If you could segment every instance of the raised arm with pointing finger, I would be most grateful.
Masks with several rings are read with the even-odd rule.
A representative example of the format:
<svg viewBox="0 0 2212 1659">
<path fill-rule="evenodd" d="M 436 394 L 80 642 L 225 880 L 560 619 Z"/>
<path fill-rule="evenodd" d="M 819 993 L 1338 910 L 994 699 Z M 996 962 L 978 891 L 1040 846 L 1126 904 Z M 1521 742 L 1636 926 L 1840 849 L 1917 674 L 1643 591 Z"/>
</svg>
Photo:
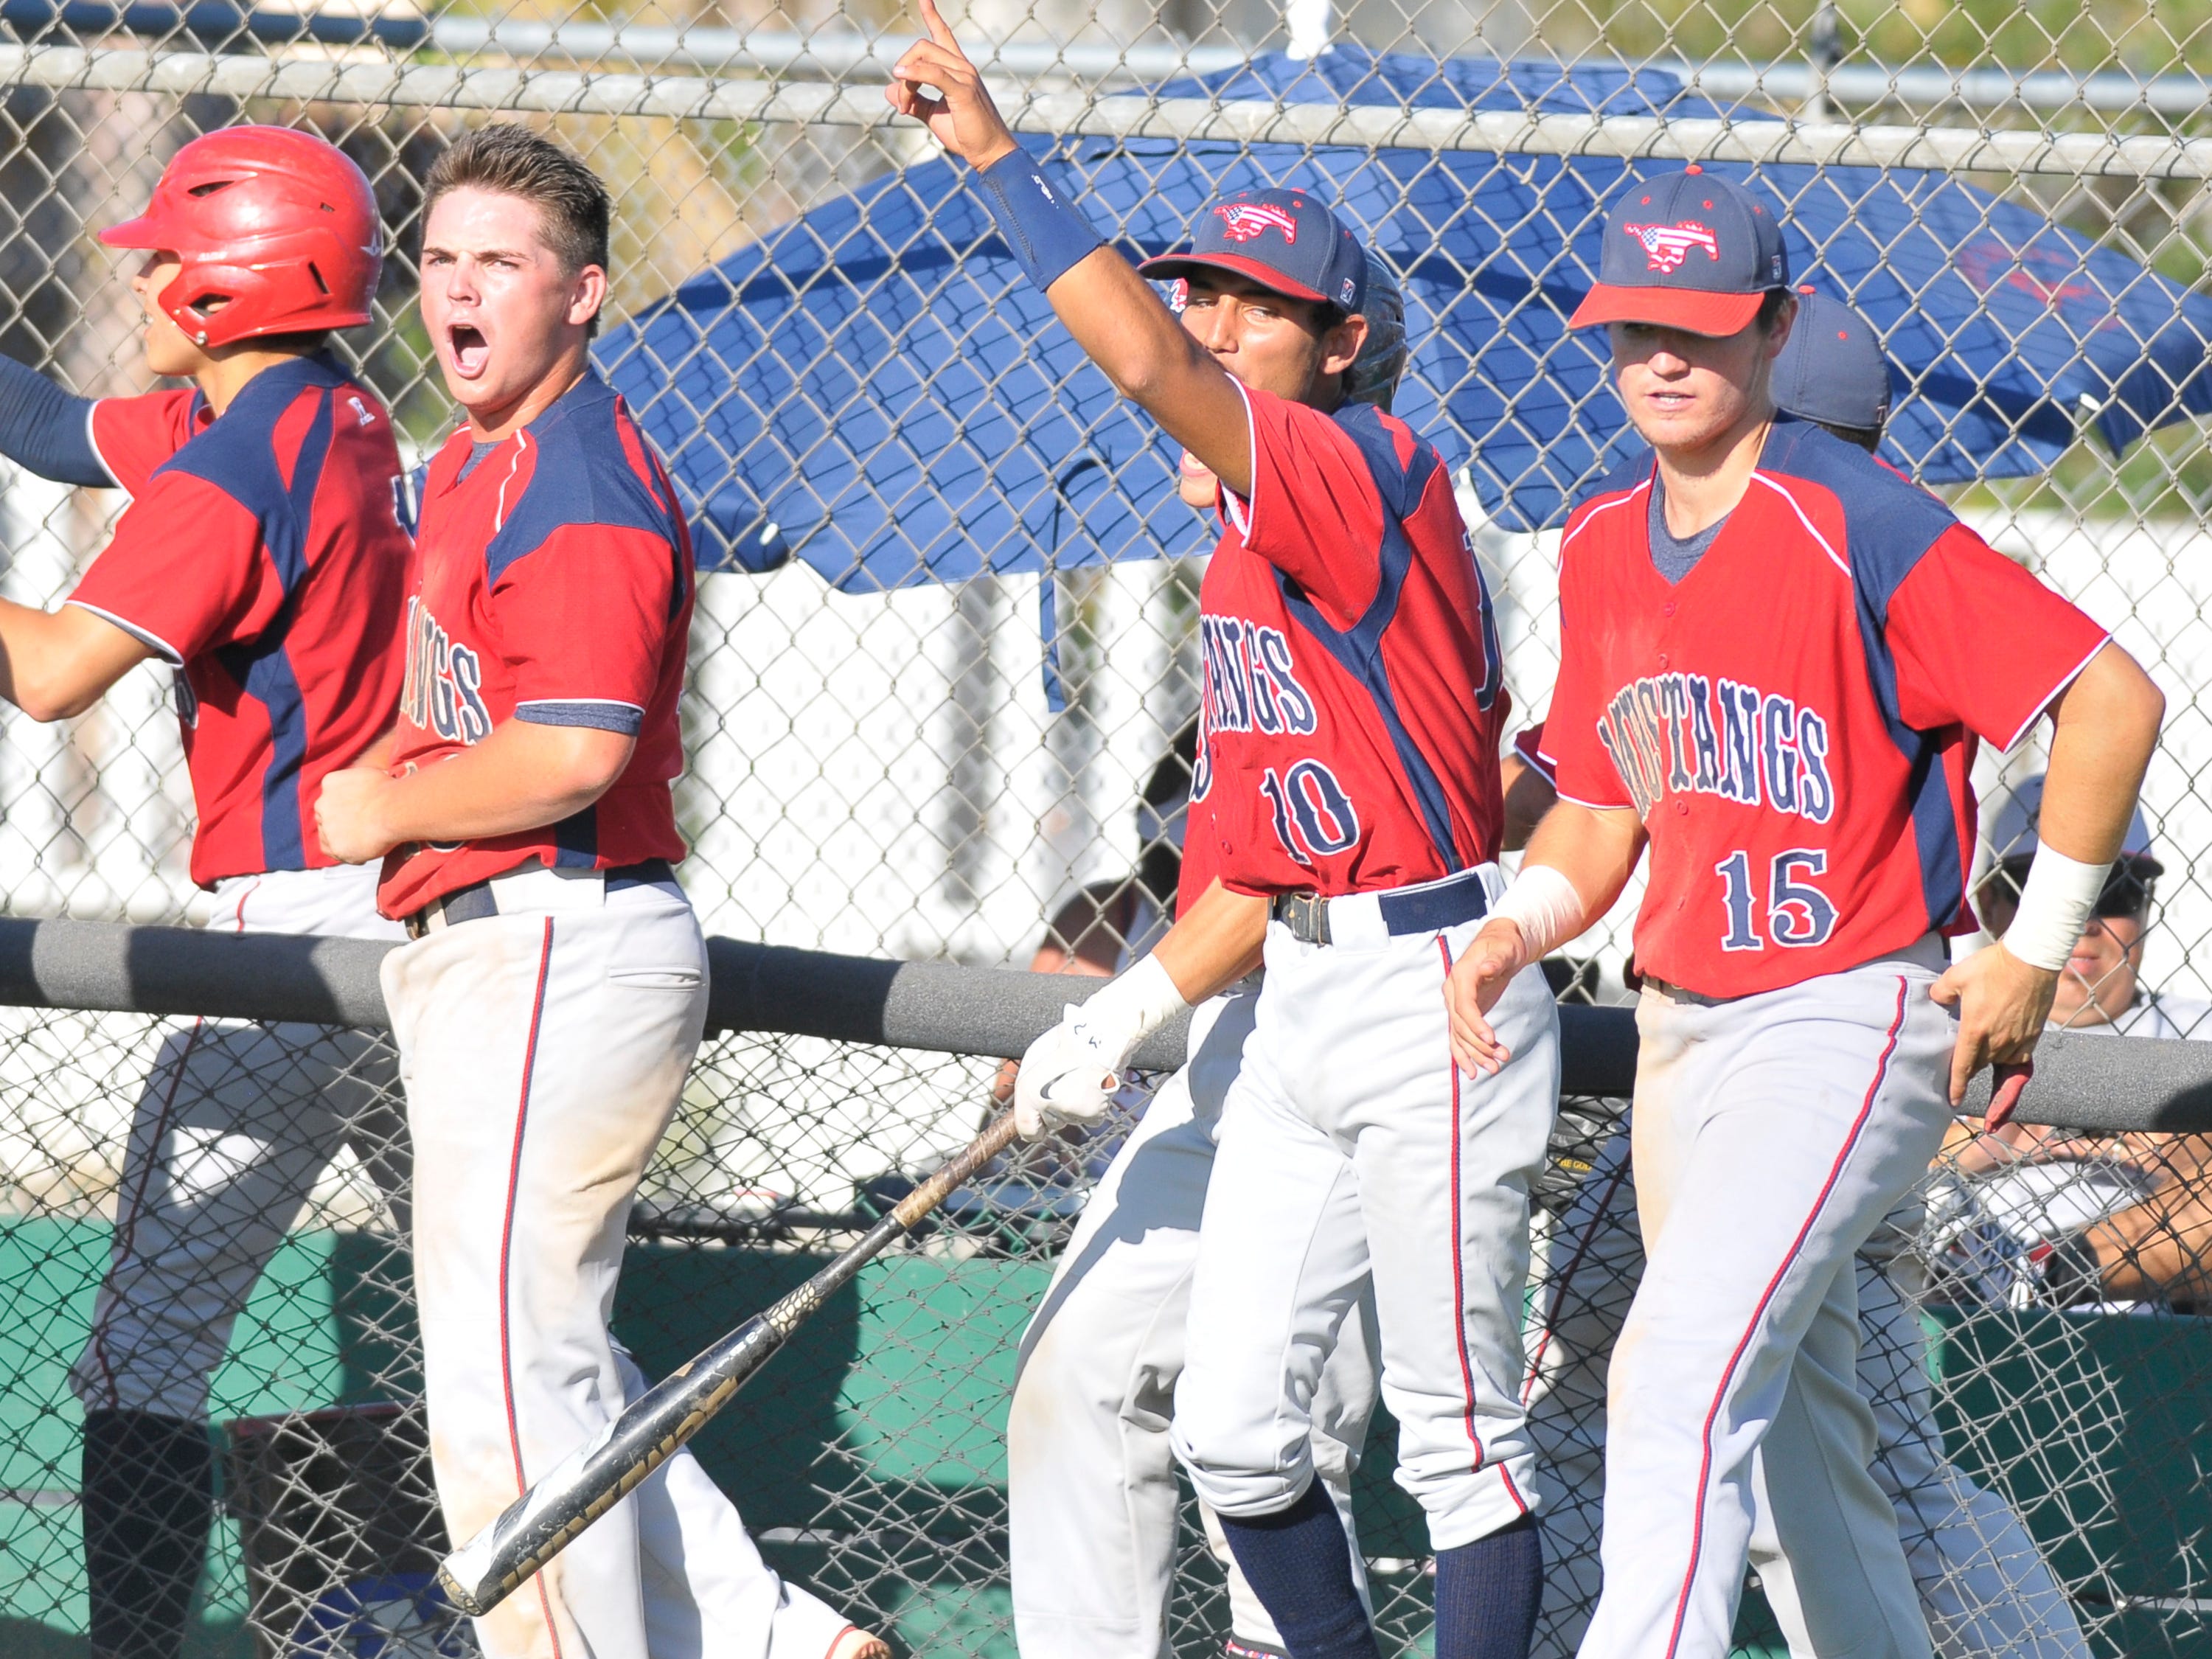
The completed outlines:
<svg viewBox="0 0 2212 1659">
<path fill-rule="evenodd" d="M 1239 380 L 1294 398 L 1314 374 L 1340 375 L 1357 360 L 1368 325 L 1342 291 L 1314 296 L 1337 313 L 1326 328 L 1310 332 L 1279 303 L 1281 290 L 1253 283 L 1231 294 L 1193 296 L 1200 307 L 1224 313 L 1216 326 L 1195 331 L 1184 325 L 1139 272 L 1110 247 L 1015 138 L 931 0 L 921 0 L 929 39 L 916 42 L 899 60 L 885 96 L 893 107 L 923 122 L 947 151 L 977 169 L 976 185 L 1028 276 L 1048 298 L 1059 319 L 1122 395 L 1139 404 L 1231 491 L 1247 495 L 1252 483 L 1252 450 Z M 1320 251 L 1340 264 L 1358 252 L 1356 245 Z M 1222 358 L 1237 362 L 1234 375 Z"/>
</svg>

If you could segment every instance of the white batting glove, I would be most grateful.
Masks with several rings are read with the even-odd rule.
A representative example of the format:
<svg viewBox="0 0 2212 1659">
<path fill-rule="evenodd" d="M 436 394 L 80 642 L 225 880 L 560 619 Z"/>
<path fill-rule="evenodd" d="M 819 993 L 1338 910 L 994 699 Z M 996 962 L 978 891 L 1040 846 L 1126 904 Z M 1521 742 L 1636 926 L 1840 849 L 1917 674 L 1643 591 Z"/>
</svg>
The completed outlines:
<svg viewBox="0 0 2212 1659">
<path fill-rule="evenodd" d="M 1164 969 L 1149 955 L 1079 1005 L 1066 1005 L 1062 1021 L 1037 1038 L 1026 1051 L 1017 1077 L 1014 1107 L 1018 1129 L 1024 1138 L 1034 1138 L 1065 1122 L 1095 1122 L 1104 1115 L 1127 1062 L 1146 1037 L 1188 1006 Z"/>
</svg>

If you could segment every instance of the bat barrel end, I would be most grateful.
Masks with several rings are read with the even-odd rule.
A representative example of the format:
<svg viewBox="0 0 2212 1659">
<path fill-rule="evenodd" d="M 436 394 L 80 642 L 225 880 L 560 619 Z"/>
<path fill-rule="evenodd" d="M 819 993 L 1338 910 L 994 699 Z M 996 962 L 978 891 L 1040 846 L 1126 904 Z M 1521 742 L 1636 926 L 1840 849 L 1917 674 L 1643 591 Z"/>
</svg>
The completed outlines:
<svg viewBox="0 0 2212 1659">
<path fill-rule="evenodd" d="M 501 1597 L 495 1595 L 486 1596 L 464 1585 L 455 1577 L 449 1561 L 440 1566 L 436 1575 L 436 1586 L 447 1601 L 459 1612 L 471 1617 L 481 1617 L 489 1613 Z"/>
</svg>

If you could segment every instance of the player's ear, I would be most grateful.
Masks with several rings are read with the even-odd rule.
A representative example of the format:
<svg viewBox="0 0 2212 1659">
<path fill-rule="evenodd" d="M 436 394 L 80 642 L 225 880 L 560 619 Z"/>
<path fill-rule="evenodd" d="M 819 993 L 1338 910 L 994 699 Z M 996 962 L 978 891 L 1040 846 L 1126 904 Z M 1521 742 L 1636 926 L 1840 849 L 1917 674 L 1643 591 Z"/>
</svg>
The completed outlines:
<svg viewBox="0 0 2212 1659">
<path fill-rule="evenodd" d="M 1784 304 L 1777 310 L 1765 342 L 1765 354 L 1770 361 L 1778 356 L 1789 337 L 1797 314 L 1798 304 L 1796 295 L 1785 294 Z"/>
<path fill-rule="evenodd" d="M 1322 337 L 1322 359 L 1319 368 L 1323 374 L 1340 374 L 1350 369 L 1356 362 L 1366 339 L 1369 327 L 1368 320 L 1364 316 L 1352 315 L 1343 319 L 1325 332 Z"/>
<path fill-rule="evenodd" d="M 595 264 L 583 266 L 573 278 L 567 319 L 571 326 L 589 325 L 594 322 L 606 301 L 609 288 L 607 273 L 604 267 Z"/>
</svg>

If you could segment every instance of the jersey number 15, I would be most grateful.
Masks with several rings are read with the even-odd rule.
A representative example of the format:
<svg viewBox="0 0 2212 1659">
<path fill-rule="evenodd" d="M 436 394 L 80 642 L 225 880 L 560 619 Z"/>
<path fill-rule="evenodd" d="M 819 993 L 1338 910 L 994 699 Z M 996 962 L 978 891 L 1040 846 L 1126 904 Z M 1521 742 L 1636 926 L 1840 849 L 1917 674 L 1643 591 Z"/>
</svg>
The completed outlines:
<svg viewBox="0 0 2212 1659">
<path fill-rule="evenodd" d="M 1724 951 L 1763 951 L 1769 941 L 1784 947 L 1800 948 L 1822 945 L 1832 933 L 1837 917 L 1836 908 L 1825 894 L 1808 878 L 1826 873 L 1826 854 L 1821 849 L 1791 848 L 1774 854 L 1771 861 L 1764 913 L 1765 931 L 1759 930 L 1759 905 L 1749 854 L 1739 849 L 1714 866 L 1723 882 L 1726 928 L 1722 943 Z"/>
</svg>

